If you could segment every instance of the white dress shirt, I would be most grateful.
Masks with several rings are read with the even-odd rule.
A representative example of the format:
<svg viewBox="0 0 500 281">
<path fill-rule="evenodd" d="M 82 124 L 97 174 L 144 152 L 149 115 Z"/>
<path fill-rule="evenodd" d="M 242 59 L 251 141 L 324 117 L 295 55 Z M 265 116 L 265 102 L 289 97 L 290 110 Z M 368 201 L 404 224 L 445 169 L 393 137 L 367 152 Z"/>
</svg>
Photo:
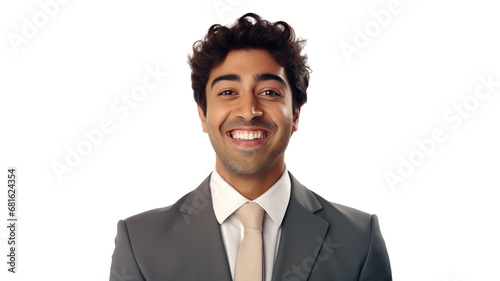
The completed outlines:
<svg viewBox="0 0 500 281">
<path fill-rule="evenodd" d="M 244 229 L 240 221 L 234 213 L 241 206 L 248 202 L 254 202 L 260 205 L 266 212 L 263 224 L 263 238 L 265 273 L 265 281 L 271 281 L 275 259 L 278 249 L 281 231 L 281 225 L 290 199 L 291 189 L 291 183 L 289 175 L 286 168 L 280 178 L 273 186 L 260 196 L 253 201 L 246 198 L 230 185 L 214 170 L 211 176 L 210 187 L 213 202 L 213 206 L 216 218 L 220 225 L 223 240 L 231 271 L 231 275 L 234 280 L 236 262 L 239 247 L 243 237 Z"/>
</svg>

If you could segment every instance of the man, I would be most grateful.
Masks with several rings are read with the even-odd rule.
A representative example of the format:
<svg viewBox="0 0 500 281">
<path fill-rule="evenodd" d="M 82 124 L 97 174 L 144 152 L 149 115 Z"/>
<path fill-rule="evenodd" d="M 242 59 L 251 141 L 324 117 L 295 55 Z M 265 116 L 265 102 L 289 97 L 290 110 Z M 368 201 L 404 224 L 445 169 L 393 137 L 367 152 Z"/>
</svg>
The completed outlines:
<svg viewBox="0 0 500 281">
<path fill-rule="evenodd" d="M 192 70 L 192 85 L 203 129 L 208 135 L 216 154 L 215 169 L 200 186 L 171 206 L 142 213 L 119 222 L 111 268 L 111 280 L 173 280 L 177 281 L 198 280 L 252 280 L 294 280 L 381 281 L 392 280 L 388 255 L 378 224 L 377 217 L 345 206 L 328 202 L 299 183 L 285 167 L 284 154 L 291 135 L 297 130 L 301 106 L 306 102 L 309 73 L 306 55 L 300 55 L 305 41 L 296 39 L 292 28 L 284 22 L 271 23 L 254 14 L 246 14 L 231 27 L 212 25 L 204 39 L 195 43 L 189 62 Z"/>
</svg>

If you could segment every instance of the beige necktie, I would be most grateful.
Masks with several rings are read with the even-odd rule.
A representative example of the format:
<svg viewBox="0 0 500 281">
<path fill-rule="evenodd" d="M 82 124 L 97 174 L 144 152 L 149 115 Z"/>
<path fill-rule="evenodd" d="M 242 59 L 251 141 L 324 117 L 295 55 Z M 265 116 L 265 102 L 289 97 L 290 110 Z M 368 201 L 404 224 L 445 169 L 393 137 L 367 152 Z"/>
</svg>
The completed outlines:
<svg viewBox="0 0 500 281">
<path fill-rule="evenodd" d="M 264 209 L 260 205 L 253 203 L 247 203 L 234 212 L 241 222 L 244 228 L 244 236 L 239 248 L 235 271 L 235 281 L 262 281 L 264 272 L 262 233 L 262 226 L 265 213 Z"/>
</svg>

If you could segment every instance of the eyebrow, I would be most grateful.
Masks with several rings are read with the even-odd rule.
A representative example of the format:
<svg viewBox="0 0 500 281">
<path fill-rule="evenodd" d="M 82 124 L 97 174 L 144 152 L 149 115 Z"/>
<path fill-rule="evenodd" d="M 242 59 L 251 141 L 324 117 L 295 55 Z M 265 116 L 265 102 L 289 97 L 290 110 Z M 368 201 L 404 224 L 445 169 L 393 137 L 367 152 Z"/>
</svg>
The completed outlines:
<svg viewBox="0 0 500 281">
<path fill-rule="evenodd" d="M 211 88 L 213 88 L 213 87 L 217 82 L 222 81 L 241 81 L 241 79 L 239 75 L 233 74 L 229 74 L 227 75 L 223 75 L 216 78 L 212 81 Z"/>
<path fill-rule="evenodd" d="M 263 73 L 265 74 L 258 74 L 254 75 L 254 80 L 259 82 L 263 81 L 274 80 L 280 82 L 283 86 L 287 87 L 287 83 L 284 79 L 277 75 L 268 73 Z M 239 75 L 235 74 L 226 74 L 228 75 L 223 75 L 218 77 L 213 80 L 211 84 L 211 88 L 213 88 L 216 83 L 222 81 L 235 81 L 239 82 L 241 81 L 241 77 Z"/>
<path fill-rule="evenodd" d="M 254 80 L 259 82 L 261 81 L 274 80 L 279 82 L 285 87 L 287 87 L 287 84 L 284 79 L 279 76 L 274 74 L 265 73 L 263 74 L 258 74 L 254 76 Z"/>
</svg>

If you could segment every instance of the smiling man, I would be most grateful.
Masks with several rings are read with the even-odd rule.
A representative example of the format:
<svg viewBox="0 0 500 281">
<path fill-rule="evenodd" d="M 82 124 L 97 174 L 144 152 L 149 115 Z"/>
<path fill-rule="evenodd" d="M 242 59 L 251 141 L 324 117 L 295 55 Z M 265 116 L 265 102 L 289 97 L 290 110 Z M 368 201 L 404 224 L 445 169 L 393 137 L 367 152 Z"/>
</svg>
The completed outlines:
<svg viewBox="0 0 500 281">
<path fill-rule="evenodd" d="M 231 27 L 213 25 L 203 40 L 196 42 L 189 60 L 192 71 L 192 85 L 203 130 L 207 134 L 216 153 L 215 169 L 200 186 L 171 206 L 142 213 L 119 222 L 111 268 L 111 280 L 208 280 L 265 281 L 292 280 L 381 281 L 392 280 L 389 259 L 379 227 L 377 217 L 339 204 L 329 202 L 300 184 L 285 167 L 285 151 L 293 132 L 297 131 L 301 107 L 307 100 L 306 92 L 309 81 L 309 70 L 306 56 L 301 54 L 305 41 L 296 39 L 292 28 L 285 22 L 270 23 L 253 14 L 246 14 Z"/>
</svg>

